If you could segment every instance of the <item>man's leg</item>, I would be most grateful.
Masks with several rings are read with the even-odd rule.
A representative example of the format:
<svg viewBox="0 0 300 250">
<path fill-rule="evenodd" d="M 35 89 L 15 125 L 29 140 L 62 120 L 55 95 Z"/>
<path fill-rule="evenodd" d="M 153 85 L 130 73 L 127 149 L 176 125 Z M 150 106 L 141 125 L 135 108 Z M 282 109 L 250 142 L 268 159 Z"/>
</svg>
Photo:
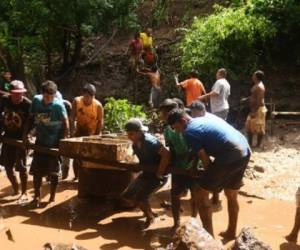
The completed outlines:
<svg viewBox="0 0 300 250">
<path fill-rule="evenodd" d="M 12 186 L 14 192 L 14 196 L 15 195 L 19 194 L 19 188 L 17 180 L 13 167 L 5 167 L 6 173 L 7 176 Z"/>
<path fill-rule="evenodd" d="M 221 236 L 226 239 L 229 240 L 235 239 L 236 235 L 237 225 L 239 209 L 238 198 L 238 190 L 225 189 L 224 191 L 227 199 L 228 206 L 228 210 L 229 222 L 227 230 L 219 234 Z"/>
<path fill-rule="evenodd" d="M 50 178 L 50 195 L 49 202 L 54 202 L 55 200 L 56 189 L 58 184 L 58 176 L 56 175 L 51 175 Z"/>
<path fill-rule="evenodd" d="M 143 211 L 145 216 L 146 216 L 146 221 L 144 227 L 144 228 L 148 228 L 154 221 L 155 217 L 150 206 L 150 204 L 148 200 L 142 202 L 138 202 L 138 204 L 139 208 Z"/>
<path fill-rule="evenodd" d="M 260 148 L 263 140 L 264 134 L 258 134 L 257 137 L 257 143 L 256 147 Z"/>
<path fill-rule="evenodd" d="M 70 162 L 70 158 L 66 157 L 62 157 L 62 162 L 61 166 L 62 170 L 62 180 L 64 180 L 68 178 L 69 168 Z"/>
<path fill-rule="evenodd" d="M 213 230 L 212 219 L 212 215 L 211 204 L 209 200 L 209 191 L 206 190 L 202 188 L 197 188 L 196 195 L 197 203 L 201 220 L 204 228 L 205 228 L 208 233 L 210 233 L 214 238 Z"/>
<path fill-rule="evenodd" d="M 173 228 L 176 228 L 180 226 L 180 195 L 177 195 L 171 192 L 171 198 L 172 208 L 172 212 L 174 223 Z"/>
<path fill-rule="evenodd" d="M 297 241 L 298 236 L 300 229 L 300 207 L 297 207 L 295 218 L 294 226 L 290 234 L 285 237 L 287 241 L 296 243 Z"/>
<path fill-rule="evenodd" d="M 196 198 L 197 200 L 196 196 L 197 197 L 195 193 L 194 188 L 192 188 L 191 191 L 191 201 L 190 199 L 191 205 L 191 217 L 196 218 L 198 213 L 197 208 L 197 202 Z"/>
<path fill-rule="evenodd" d="M 251 148 L 253 147 L 253 134 L 251 132 L 247 132 L 247 136 L 248 142 Z"/>
<path fill-rule="evenodd" d="M 22 196 L 24 193 L 25 195 L 27 191 L 27 187 L 28 175 L 25 167 L 23 167 L 19 170 L 19 174 L 21 182 Z"/>
<path fill-rule="evenodd" d="M 35 173 L 33 177 L 34 191 L 34 201 L 38 201 L 39 203 L 40 197 L 40 190 L 42 183 L 42 177 L 41 175 L 36 173 L 36 175 Z"/>
</svg>

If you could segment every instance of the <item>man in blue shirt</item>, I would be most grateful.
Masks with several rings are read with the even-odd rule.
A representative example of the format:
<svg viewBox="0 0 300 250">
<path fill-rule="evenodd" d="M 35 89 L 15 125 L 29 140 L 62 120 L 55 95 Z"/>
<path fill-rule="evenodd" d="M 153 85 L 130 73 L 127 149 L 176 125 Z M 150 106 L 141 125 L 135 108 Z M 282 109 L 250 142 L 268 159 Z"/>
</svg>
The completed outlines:
<svg viewBox="0 0 300 250">
<path fill-rule="evenodd" d="M 209 192 L 220 192 L 223 188 L 228 202 L 229 225 L 226 231 L 221 233 L 222 237 L 228 240 L 234 239 L 236 234 L 237 221 L 239 208 L 238 201 L 238 191 L 241 186 L 241 182 L 251 154 L 250 148 L 245 137 L 226 122 L 212 114 L 207 113 L 203 116 L 198 118 L 191 118 L 185 114 L 182 110 L 177 109 L 170 112 L 168 122 L 175 131 L 183 133 L 189 147 L 193 154 L 197 155 L 201 160 L 205 169 L 203 174 L 200 178 L 198 183 L 197 196 L 200 216 L 205 229 L 213 236 L 212 215 L 211 206 L 209 200 Z M 214 158 L 213 163 L 210 159 L 210 156 Z"/>
<path fill-rule="evenodd" d="M 141 165 L 158 167 L 155 172 L 147 172 L 143 171 L 127 188 L 122 195 L 123 200 L 127 201 L 127 202 L 137 206 L 144 212 L 146 219 L 145 228 L 149 227 L 154 221 L 154 216 L 149 203 L 149 197 L 166 183 L 167 179 L 165 173 L 170 161 L 170 152 L 161 144 L 157 138 L 146 132 L 148 128 L 142 125 L 142 123 L 139 119 L 133 118 L 126 123 L 125 127 L 128 137 L 133 142 L 133 151 L 137 156 Z"/>
<path fill-rule="evenodd" d="M 51 81 L 47 81 L 42 84 L 42 94 L 35 96 L 32 102 L 31 111 L 30 110 L 32 121 L 36 130 L 36 140 L 35 144 L 41 146 L 51 148 L 57 148 L 59 144 L 60 139 L 67 137 L 69 134 L 69 126 L 67 113 L 62 101 L 55 97 L 57 90 L 57 85 Z M 60 166 L 59 165 L 59 157 L 34 152 L 34 154 L 31 166 L 30 172 L 33 176 L 34 188 L 35 197 L 34 195 L 34 202 L 38 208 L 40 200 L 40 189 L 42 182 L 42 177 L 49 176 L 51 185 L 50 188 L 50 197 L 49 202 L 53 202 L 55 198 L 55 194 L 57 185 Z"/>
</svg>

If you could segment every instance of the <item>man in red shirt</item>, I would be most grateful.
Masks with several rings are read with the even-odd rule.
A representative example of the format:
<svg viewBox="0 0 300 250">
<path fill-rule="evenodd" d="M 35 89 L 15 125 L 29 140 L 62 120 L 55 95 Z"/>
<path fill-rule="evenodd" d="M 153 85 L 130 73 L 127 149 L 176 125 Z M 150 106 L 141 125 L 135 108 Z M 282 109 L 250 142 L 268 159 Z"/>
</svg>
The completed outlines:
<svg viewBox="0 0 300 250">
<path fill-rule="evenodd" d="M 183 88 L 185 90 L 186 98 L 186 106 L 190 106 L 193 101 L 198 99 L 201 96 L 207 93 L 201 81 L 197 78 L 197 74 L 193 71 L 189 74 L 189 79 L 186 80 L 181 82 L 178 82 L 178 79 L 176 75 L 175 77 L 176 85 L 179 87 Z"/>
<path fill-rule="evenodd" d="M 137 67 L 139 60 L 140 62 L 141 54 L 143 49 L 143 45 L 141 40 L 140 38 L 140 34 L 137 32 L 134 37 L 134 39 L 130 42 L 129 47 L 127 52 L 130 56 L 129 61 L 129 66 L 131 70 L 133 70 Z"/>
</svg>

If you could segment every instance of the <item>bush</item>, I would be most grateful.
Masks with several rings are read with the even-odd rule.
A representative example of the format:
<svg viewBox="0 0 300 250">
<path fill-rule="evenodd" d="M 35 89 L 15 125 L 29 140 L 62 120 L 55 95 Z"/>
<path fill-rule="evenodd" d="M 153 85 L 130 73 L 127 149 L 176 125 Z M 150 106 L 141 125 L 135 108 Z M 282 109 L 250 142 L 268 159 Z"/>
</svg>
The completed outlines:
<svg viewBox="0 0 300 250">
<path fill-rule="evenodd" d="M 180 46 L 182 53 L 182 57 L 181 61 L 183 70 L 187 72 L 193 69 L 198 70 L 204 76 L 214 75 L 217 69 L 221 67 L 226 67 L 232 77 L 236 78 L 242 75 L 247 74 L 257 67 L 258 59 L 261 53 L 260 46 L 268 39 L 274 36 L 276 30 L 273 24 L 266 18 L 262 16 L 257 16 L 248 14 L 245 7 L 231 8 L 225 9 L 217 6 L 215 13 L 208 17 L 202 18 L 195 18 L 191 28 L 187 32 Z"/>
<path fill-rule="evenodd" d="M 125 99 L 121 99 L 117 100 L 112 97 L 108 97 L 110 98 L 106 98 L 106 103 L 104 107 L 105 118 L 104 122 L 104 126 L 105 130 L 107 130 L 111 132 L 120 132 L 124 130 L 125 123 L 131 118 L 136 117 L 142 118 L 146 118 L 146 114 L 143 111 L 143 107 L 139 105 L 134 105 L 130 103 Z"/>
</svg>

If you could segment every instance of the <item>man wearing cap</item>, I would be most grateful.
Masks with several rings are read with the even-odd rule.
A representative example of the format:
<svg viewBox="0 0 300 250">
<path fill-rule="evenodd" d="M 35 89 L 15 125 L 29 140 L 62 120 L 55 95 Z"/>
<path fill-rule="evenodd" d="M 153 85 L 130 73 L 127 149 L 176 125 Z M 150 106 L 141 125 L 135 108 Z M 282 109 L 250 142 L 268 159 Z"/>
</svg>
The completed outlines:
<svg viewBox="0 0 300 250">
<path fill-rule="evenodd" d="M 238 198 L 238 192 L 241 186 L 244 173 L 250 159 L 251 151 L 246 138 L 239 132 L 222 119 L 214 115 L 207 113 L 202 118 L 189 118 L 182 110 L 176 109 L 171 111 L 168 117 L 168 122 L 176 132 L 183 134 L 190 149 L 192 154 L 200 158 L 203 164 L 205 170 L 197 183 L 196 190 L 197 203 L 201 220 L 204 228 L 213 236 L 212 213 L 209 197 L 209 192 L 220 192 L 223 188 L 227 199 L 228 207 L 229 222 L 227 230 L 220 235 L 227 240 L 235 239 L 236 233 L 239 209 Z M 210 160 L 210 156 L 215 158 L 213 162 Z"/>
<path fill-rule="evenodd" d="M 24 98 L 24 94 L 26 90 L 22 81 L 15 80 L 10 83 L 11 85 L 10 96 L 2 96 L 2 104 L 0 108 L 1 118 L 1 132 L 4 131 L 4 135 L 5 137 L 17 140 L 22 140 L 24 137 L 25 127 L 29 114 L 30 107 L 31 103 L 27 98 Z M 14 194 L 15 195 L 19 194 L 19 188 L 17 180 L 14 169 L 19 172 L 21 183 L 21 194 L 20 201 L 24 201 L 27 200 L 27 180 L 28 178 L 26 168 L 26 153 L 25 149 L 20 148 L 6 144 L 2 145 L 0 161 L 5 168 L 7 176 L 13 188 Z"/>
<path fill-rule="evenodd" d="M 96 89 L 94 85 L 90 84 L 86 84 L 83 89 L 83 95 L 75 98 L 72 105 L 71 118 L 71 130 L 72 136 L 78 137 L 83 136 L 99 135 L 103 127 L 104 119 L 104 113 L 102 105 L 95 97 L 96 93 Z M 81 162 L 78 160 L 74 160 L 73 165 L 75 180 L 78 179 L 78 173 Z"/>
<path fill-rule="evenodd" d="M 31 108 L 31 122 L 33 122 L 36 129 L 36 138 L 35 145 L 50 148 L 58 148 L 60 139 L 65 138 L 69 136 L 69 125 L 67 113 L 62 101 L 56 98 L 57 86 L 54 82 L 48 80 L 42 84 L 42 94 L 34 96 Z M 53 156 L 36 152 L 34 152 L 30 172 L 33 176 L 34 188 L 34 198 L 33 203 L 38 207 L 40 203 L 40 189 L 42 182 L 42 178 L 46 176 L 50 178 L 50 195 L 49 202 L 53 202 L 55 199 L 55 195 L 58 182 L 58 178 L 60 170 L 60 161 L 58 156 Z"/>
<path fill-rule="evenodd" d="M 170 161 L 170 152 L 161 144 L 157 138 L 146 132 L 148 128 L 144 126 L 139 119 L 133 118 L 126 123 L 125 127 L 128 137 L 133 142 L 133 151 L 137 156 L 141 165 L 152 166 L 158 169 L 153 169 L 153 172 L 148 172 L 144 171 L 127 187 L 122 196 L 123 200 L 131 204 L 138 206 L 144 213 L 146 217 L 145 228 L 149 227 L 154 221 L 154 216 L 149 203 L 149 197 L 166 183 L 167 179 L 165 173 Z"/>
</svg>

